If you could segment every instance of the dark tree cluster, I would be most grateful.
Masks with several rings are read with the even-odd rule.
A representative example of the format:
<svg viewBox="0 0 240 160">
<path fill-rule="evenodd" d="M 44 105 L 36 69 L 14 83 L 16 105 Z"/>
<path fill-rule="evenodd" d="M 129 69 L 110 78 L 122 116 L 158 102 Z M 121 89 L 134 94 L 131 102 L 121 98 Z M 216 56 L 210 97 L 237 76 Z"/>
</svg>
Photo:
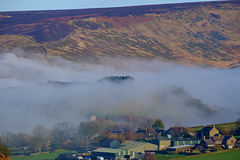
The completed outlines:
<svg viewBox="0 0 240 160">
<path fill-rule="evenodd" d="M 134 80 L 133 77 L 127 76 L 112 76 L 108 77 L 105 77 L 97 82 L 102 82 L 106 81 L 110 82 L 119 83 L 129 81 L 133 81 Z"/>
</svg>

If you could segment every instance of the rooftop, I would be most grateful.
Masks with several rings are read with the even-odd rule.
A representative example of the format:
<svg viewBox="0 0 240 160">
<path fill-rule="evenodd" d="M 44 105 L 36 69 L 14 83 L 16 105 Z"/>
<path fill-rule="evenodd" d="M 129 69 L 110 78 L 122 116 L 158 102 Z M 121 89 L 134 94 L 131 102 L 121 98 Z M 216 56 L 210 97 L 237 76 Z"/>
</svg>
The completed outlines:
<svg viewBox="0 0 240 160">
<path fill-rule="evenodd" d="M 180 146 L 169 147 L 167 148 L 175 149 L 188 147 L 192 147 L 196 145 L 178 145 Z"/>
<path fill-rule="evenodd" d="M 91 151 L 94 152 L 100 152 L 107 153 L 105 152 L 110 153 L 118 153 L 124 151 L 122 149 L 118 149 L 106 148 L 98 148 L 98 149 Z"/>
<path fill-rule="evenodd" d="M 169 141 L 170 140 L 171 141 L 173 139 L 169 138 L 159 138 L 156 140 L 163 141 Z"/>
<path fill-rule="evenodd" d="M 216 142 L 217 141 L 223 141 L 223 140 L 225 136 L 218 134 L 219 135 L 212 136 L 211 139 Z"/>
<path fill-rule="evenodd" d="M 215 145 L 214 141 L 211 139 L 207 139 L 203 140 L 207 145 Z"/>
<path fill-rule="evenodd" d="M 198 138 L 183 138 L 179 137 L 181 138 L 173 138 L 170 140 L 177 141 L 189 141 L 198 140 L 202 140 Z"/>
<path fill-rule="evenodd" d="M 226 142 L 228 140 L 232 137 L 234 136 L 225 136 L 223 140 L 224 141 Z M 235 139 L 235 138 L 234 137 L 234 139 Z"/>
<path fill-rule="evenodd" d="M 122 144 L 115 147 L 115 148 L 124 149 L 130 149 L 138 147 L 142 145 L 147 144 L 147 142 L 138 142 L 132 141 L 128 141 L 124 143 L 122 143 Z"/>
</svg>

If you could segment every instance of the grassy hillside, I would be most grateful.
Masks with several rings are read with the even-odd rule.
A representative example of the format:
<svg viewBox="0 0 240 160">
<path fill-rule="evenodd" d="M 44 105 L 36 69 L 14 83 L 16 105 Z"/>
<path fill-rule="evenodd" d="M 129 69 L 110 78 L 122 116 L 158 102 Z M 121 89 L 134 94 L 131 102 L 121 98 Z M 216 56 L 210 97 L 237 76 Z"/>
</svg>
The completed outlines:
<svg viewBox="0 0 240 160">
<path fill-rule="evenodd" d="M 59 11 L 13 12 L 2 12 L 0 15 L 1 24 L 0 29 L 0 53 L 20 49 L 29 52 L 39 52 L 44 54 L 47 50 L 47 56 L 59 55 L 65 58 L 73 60 L 85 60 L 93 62 L 98 62 L 105 58 L 124 57 L 128 58 L 133 57 L 149 59 L 155 58 L 163 60 L 187 64 L 196 64 L 200 65 L 221 67 L 225 68 L 239 66 L 240 62 L 240 4 L 236 1 L 222 1 L 220 2 L 212 2 L 146 6 L 113 8 L 101 9 L 94 9 Z"/>
<path fill-rule="evenodd" d="M 62 153 L 71 153 L 73 152 L 68 150 L 65 150 L 56 152 L 48 153 L 44 153 L 28 156 L 24 155 L 26 156 L 16 157 L 11 157 L 10 156 L 11 160 L 33 160 L 37 159 L 38 160 L 53 160 L 58 157 L 59 154 Z"/>
<path fill-rule="evenodd" d="M 221 133 L 225 135 L 230 135 L 238 128 L 240 128 L 239 123 L 240 122 L 229 122 L 231 123 L 216 124 L 215 126 L 220 132 Z M 197 126 L 195 127 L 189 127 L 186 129 L 190 132 L 195 132 L 200 130 L 205 126 Z M 212 125 L 207 125 L 210 126 L 214 126 Z M 238 136 L 235 137 L 238 138 Z"/>
<path fill-rule="evenodd" d="M 237 149 L 231 150 L 227 150 L 225 151 L 212 153 L 206 154 L 190 157 L 185 158 L 181 158 L 181 159 L 188 160 L 227 160 L 225 159 L 234 160 L 239 160 L 240 154 L 240 150 L 239 148 Z"/>
</svg>

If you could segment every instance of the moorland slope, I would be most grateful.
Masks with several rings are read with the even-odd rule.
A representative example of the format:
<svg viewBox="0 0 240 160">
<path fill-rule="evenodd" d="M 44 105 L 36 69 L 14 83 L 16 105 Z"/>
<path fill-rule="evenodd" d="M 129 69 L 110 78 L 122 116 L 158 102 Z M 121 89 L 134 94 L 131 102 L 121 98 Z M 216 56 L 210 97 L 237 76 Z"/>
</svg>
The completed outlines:
<svg viewBox="0 0 240 160">
<path fill-rule="evenodd" d="M 226 68 L 239 66 L 240 62 L 240 6 L 238 1 L 218 1 L 214 2 L 190 3 L 140 6 L 113 8 L 92 9 L 70 10 L 46 11 L 4 12 L 0 12 L 0 53 L 21 50 L 31 53 L 42 53 L 48 57 L 58 55 L 71 60 L 75 60 L 95 62 L 99 62 L 104 59 L 119 58 L 131 58 L 157 59 L 186 64 L 195 64 L 205 66 L 212 66 Z"/>
</svg>

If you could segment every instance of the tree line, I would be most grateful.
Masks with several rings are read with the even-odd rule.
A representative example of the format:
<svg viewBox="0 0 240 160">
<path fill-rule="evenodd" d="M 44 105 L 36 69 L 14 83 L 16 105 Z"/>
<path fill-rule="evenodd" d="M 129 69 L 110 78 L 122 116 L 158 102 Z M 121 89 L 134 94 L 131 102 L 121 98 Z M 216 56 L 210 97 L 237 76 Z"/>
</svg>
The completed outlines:
<svg viewBox="0 0 240 160">
<path fill-rule="evenodd" d="M 154 120 L 150 118 L 142 117 L 134 115 L 124 115 L 122 116 L 112 116 L 100 117 L 94 120 L 90 121 L 81 122 L 79 125 L 75 125 L 69 122 L 64 122 L 55 124 L 51 129 L 49 129 L 41 125 L 38 125 L 34 127 L 31 133 L 25 133 L 21 132 L 17 133 L 7 132 L 2 132 L 0 137 L 2 142 L 2 145 L 7 147 L 16 152 L 24 152 L 24 154 L 31 153 L 39 153 L 43 151 L 52 151 L 60 149 L 71 149 L 80 150 L 84 148 L 89 148 L 92 142 L 98 143 L 102 141 L 107 139 L 107 134 L 111 131 L 122 131 L 125 137 L 131 140 L 132 134 L 131 136 L 132 131 L 138 128 L 149 128 L 149 130 L 159 128 L 164 128 L 162 121 L 158 119 Z"/>
</svg>

